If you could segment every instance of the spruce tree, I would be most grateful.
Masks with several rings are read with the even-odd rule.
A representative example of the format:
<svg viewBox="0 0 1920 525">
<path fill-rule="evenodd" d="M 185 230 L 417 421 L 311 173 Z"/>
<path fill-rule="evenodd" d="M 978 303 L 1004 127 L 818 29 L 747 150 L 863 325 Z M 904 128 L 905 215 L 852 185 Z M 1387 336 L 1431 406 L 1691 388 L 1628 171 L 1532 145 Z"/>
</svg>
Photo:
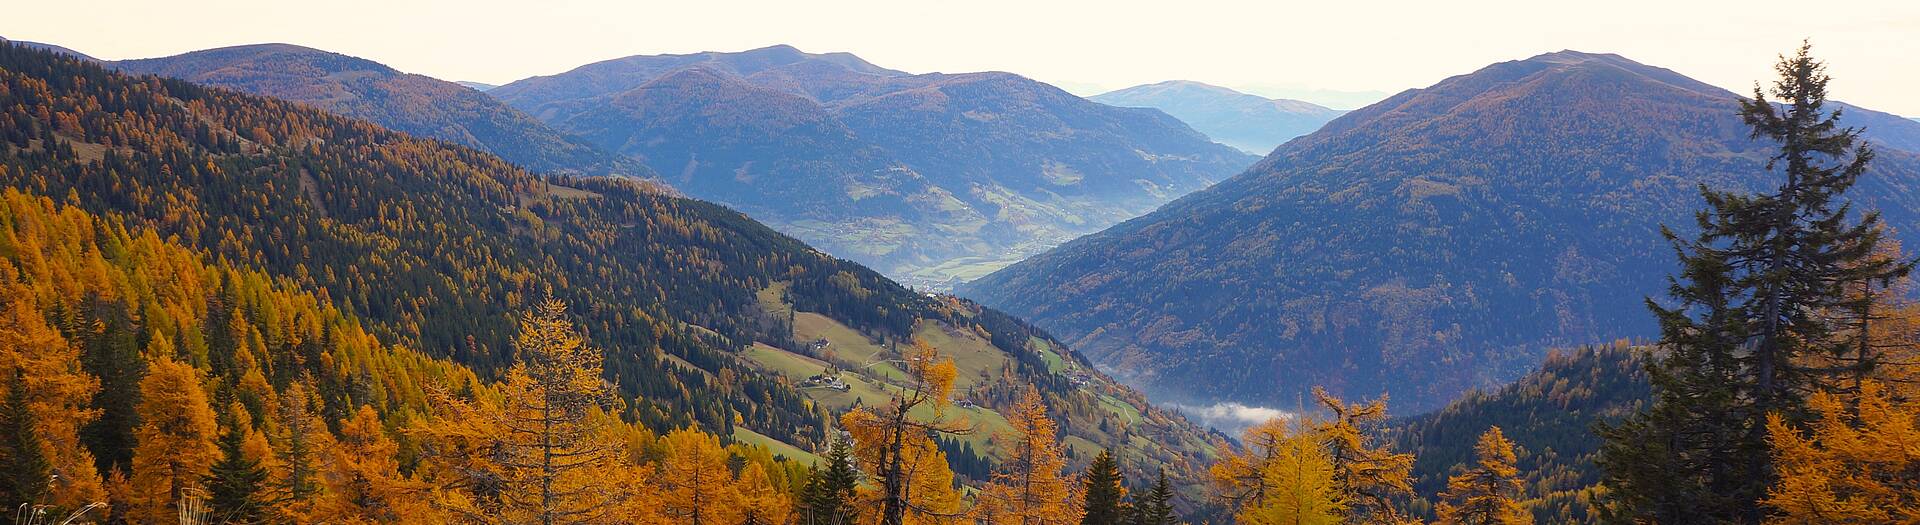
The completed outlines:
<svg viewBox="0 0 1920 525">
<path fill-rule="evenodd" d="M 205 480 L 208 494 L 207 503 L 211 516 L 220 522 L 234 524 L 262 523 L 267 514 L 265 490 L 269 475 L 256 459 L 248 458 L 245 453 L 246 430 L 235 416 L 229 416 L 228 430 L 220 438 L 218 445 L 220 457 L 210 468 Z"/>
<path fill-rule="evenodd" d="M 1777 107 L 1757 85 L 1753 99 L 1741 102 L 1741 114 L 1755 137 L 1779 144 L 1766 169 L 1782 175 L 1777 187 L 1757 195 L 1701 188 L 1709 209 L 1697 213 L 1698 236 L 1688 241 L 1664 229 L 1681 262 L 1681 273 L 1670 280 L 1668 304 L 1647 300 L 1661 327 L 1664 357 L 1650 361 L 1649 371 L 1656 398 L 1644 411 L 1602 432 L 1608 437 L 1599 461 L 1607 471 L 1608 503 L 1602 511 L 1611 521 L 1676 523 L 1728 522 L 1757 523 L 1762 516 L 1758 503 L 1774 476 L 1767 451 L 1766 416 L 1777 412 L 1794 425 L 1804 420 L 1804 396 L 1836 386 L 1852 369 L 1806 366 L 1809 357 L 1842 356 L 1854 347 L 1846 339 L 1846 315 L 1860 310 L 1861 294 L 1848 294 L 1845 287 L 1865 282 L 1885 282 L 1908 273 L 1912 263 L 1875 257 L 1883 227 L 1876 212 L 1855 215 L 1841 197 L 1865 172 L 1874 155 L 1855 129 L 1839 127 L 1840 111 L 1824 109 L 1828 76 L 1804 44 L 1794 57 L 1781 57 L 1772 94 L 1780 100 Z"/>
<path fill-rule="evenodd" d="M 836 438 L 830 446 L 826 459 L 827 464 L 810 479 L 806 488 L 803 502 L 806 508 L 800 517 L 804 525 L 848 525 L 855 523 L 856 513 L 854 497 L 858 479 L 858 472 L 854 470 L 851 448 L 845 440 Z"/>
<path fill-rule="evenodd" d="M 42 448 L 42 442 L 36 431 L 35 422 L 28 405 L 23 371 L 15 370 L 8 381 L 4 402 L 0 404 L 0 508 L 10 512 L 24 504 L 39 504 L 46 500 L 52 467 Z"/>
<path fill-rule="evenodd" d="M 1116 461 L 1110 452 L 1104 450 L 1094 458 L 1085 475 L 1085 514 L 1081 522 L 1084 525 L 1121 525 L 1123 518 L 1121 504 L 1122 493 L 1121 480 Z"/>
<path fill-rule="evenodd" d="M 140 425 L 138 410 L 141 401 L 140 384 L 146 372 L 146 362 L 136 335 L 139 331 L 121 306 L 95 297 L 86 299 L 66 330 L 81 347 L 82 369 L 100 380 L 100 390 L 93 398 L 91 407 L 100 411 L 100 415 L 81 429 L 81 441 L 93 453 L 97 467 L 104 474 L 112 472 L 130 473 L 135 443 L 134 432 Z M 174 346 L 165 337 L 156 337 L 147 344 L 151 354 L 174 358 Z"/>
<path fill-rule="evenodd" d="M 1178 525 L 1178 519 L 1171 504 L 1172 492 L 1164 471 L 1162 471 L 1153 487 L 1133 502 L 1132 525 Z"/>
</svg>

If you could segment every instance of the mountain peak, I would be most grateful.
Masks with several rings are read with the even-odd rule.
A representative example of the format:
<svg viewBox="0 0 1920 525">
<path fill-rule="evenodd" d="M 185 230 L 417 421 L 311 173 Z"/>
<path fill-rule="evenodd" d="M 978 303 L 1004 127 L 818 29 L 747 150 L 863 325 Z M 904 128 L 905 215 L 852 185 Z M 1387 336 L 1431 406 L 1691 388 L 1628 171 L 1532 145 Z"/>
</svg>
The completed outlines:
<svg viewBox="0 0 1920 525">
<path fill-rule="evenodd" d="M 963 289 L 969 296 L 1032 320 L 1108 366 L 1136 373 L 1140 382 L 1183 403 L 1281 404 L 1292 400 L 1313 384 L 1347 397 L 1390 394 L 1401 410 L 1429 408 L 1464 391 L 1508 379 L 1536 362 L 1544 348 L 1655 334 L 1642 298 L 1657 295 L 1673 265 L 1660 235 L 1662 224 L 1685 228 L 1698 204 L 1698 186 L 1746 190 L 1768 184 L 1769 145 L 1754 141 L 1738 115 L 1738 95 L 1679 74 L 1610 54 L 1563 51 L 1490 65 L 1362 108 L 1283 145 L 1247 172 L 1170 203 L 1149 214 L 988 275 Z M 1916 220 L 1920 163 L 1910 155 L 1888 152 L 1857 191 L 1861 206 L 1880 208 L 1892 222 Z M 1869 139 L 1901 143 L 1876 136 L 1910 127 L 1889 116 L 1874 124 L 1866 111 L 1848 111 L 1841 124 L 1869 126 Z"/>
<path fill-rule="evenodd" d="M 1554 52 L 1545 53 L 1526 59 L 1527 62 L 1561 63 L 1579 63 L 1599 60 L 1603 61 L 1636 63 L 1617 54 L 1609 53 L 1594 53 L 1571 50 L 1562 50 Z"/>
<path fill-rule="evenodd" d="M 1132 87 L 1089 97 L 1094 101 L 1116 106 L 1154 108 L 1174 116 L 1216 141 L 1255 154 L 1264 154 L 1280 144 L 1318 129 L 1344 112 L 1297 100 L 1273 99 L 1192 80 L 1170 80 Z"/>
<path fill-rule="evenodd" d="M 298 63 L 326 73 L 362 71 L 383 75 L 398 75 L 402 73 L 378 62 L 348 55 L 289 43 L 258 43 L 199 50 L 171 56 L 119 61 L 114 64 L 117 68 L 190 79 L 208 70 L 230 68 L 250 69 L 269 74 L 285 74 L 287 62 Z"/>
</svg>

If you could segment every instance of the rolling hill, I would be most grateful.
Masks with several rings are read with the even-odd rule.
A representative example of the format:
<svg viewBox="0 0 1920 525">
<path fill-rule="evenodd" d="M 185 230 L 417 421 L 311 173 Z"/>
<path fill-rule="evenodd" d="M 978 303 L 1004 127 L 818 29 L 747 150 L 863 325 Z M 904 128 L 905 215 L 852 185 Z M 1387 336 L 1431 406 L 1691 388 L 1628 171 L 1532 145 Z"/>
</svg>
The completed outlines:
<svg viewBox="0 0 1920 525">
<path fill-rule="evenodd" d="M 966 286 L 961 293 L 1035 322 L 1086 353 L 1107 370 L 1158 396 L 1189 402 L 1234 401 L 1285 407 L 1314 384 L 1351 398 L 1390 394 L 1400 414 L 1430 410 L 1468 390 L 1512 380 L 1539 362 L 1546 349 L 1655 333 L 1642 298 L 1659 294 L 1676 263 L 1657 231 L 1662 223 L 1686 231 L 1700 202 L 1697 185 L 1755 188 L 1773 179 L 1763 171 L 1771 147 L 1754 142 L 1737 116 L 1734 93 L 1614 55 L 1566 51 L 1492 65 L 1355 111 L 1279 148 L 1249 171 L 1148 214 L 1020 263 Z M 1891 147 L 1920 126 L 1856 111 L 1845 123 L 1869 122 L 1869 136 L 1883 145 L 1875 166 L 1853 195 L 1863 206 L 1881 209 L 1895 226 L 1920 218 L 1920 157 Z"/>
<path fill-rule="evenodd" d="M 1136 480 L 1163 465 L 1192 481 L 1211 452 L 1210 435 L 1104 376 L 1057 340 L 1019 320 L 959 299 L 918 294 L 856 264 L 835 259 L 722 206 L 661 194 L 621 177 L 540 176 L 479 150 L 415 137 L 286 101 L 169 79 L 122 74 L 71 58 L 0 43 L 0 150 L 0 187 L 73 209 L 228 264 L 256 269 L 275 286 L 313 291 L 324 309 L 336 310 L 378 341 L 459 363 L 488 378 L 516 359 L 513 340 L 516 315 L 534 301 L 553 297 L 569 304 L 575 323 L 605 356 L 605 376 L 621 394 L 624 418 L 661 431 L 689 425 L 786 450 L 811 451 L 823 443 L 839 411 L 892 384 L 886 363 L 901 343 L 922 338 L 956 359 L 962 374 L 957 384 L 970 403 L 957 414 L 991 431 L 1019 389 L 1032 384 L 1044 392 L 1076 458 L 1087 458 L 1102 447 L 1115 450 Z M 185 347 L 246 345 L 264 356 L 312 355 L 333 341 L 308 319 L 249 309 L 267 331 L 173 334 L 170 325 L 147 326 L 142 333 L 170 333 Z M 207 310 L 251 303 L 250 287 L 213 283 Z M 804 380 L 822 372 L 865 387 L 862 391 L 810 388 Z M 355 385 L 375 378 L 336 378 L 358 397 L 416 385 Z M 997 455 L 984 433 L 972 449 Z M 107 245 L 102 258 L 122 257 L 126 250 Z M 132 319 L 163 319 L 153 310 Z"/>
<path fill-rule="evenodd" d="M 369 60 L 289 44 L 259 44 L 204 50 L 168 57 L 110 62 L 110 67 L 130 72 L 161 75 L 303 103 L 344 116 L 371 121 L 394 130 L 480 149 L 534 171 L 583 175 L 608 175 L 647 178 L 654 176 L 644 165 L 606 152 L 564 134 L 472 88 L 425 76 L 401 72 Z"/>
<path fill-rule="evenodd" d="M 1116 108 L 1087 101 L 1048 85 L 1008 73 L 910 74 L 878 66 L 846 53 L 811 54 L 784 45 L 742 52 L 629 57 L 590 64 L 560 74 L 520 80 L 487 93 L 603 148 L 645 161 L 670 184 L 689 195 L 726 204 L 834 254 L 867 264 L 912 284 L 939 289 L 1147 211 L 1244 168 L 1254 157 L 1211 142 L 1174 118 L 1150 109 Z"/>
<path fill-rule="evenodd" d="M 1288 140 L 1311 133 L 1346 112 L 1296 100 L 1272 99 L 1198 82 L 1177 80 L 1131 87 L 1090 97 L 1093 101 L 1121 107 L 1143 107 L 1159 109 L 1181 120 L 1218 142 L 1255 154 L 1265 154 Z"/>
</svg>

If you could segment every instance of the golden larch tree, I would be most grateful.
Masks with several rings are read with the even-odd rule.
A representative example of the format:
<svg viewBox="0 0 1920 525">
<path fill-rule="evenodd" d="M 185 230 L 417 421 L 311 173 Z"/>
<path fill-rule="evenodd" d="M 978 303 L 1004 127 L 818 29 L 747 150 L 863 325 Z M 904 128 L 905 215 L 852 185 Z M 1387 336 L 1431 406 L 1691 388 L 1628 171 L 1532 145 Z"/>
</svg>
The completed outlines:
<svg viewBox="0 0 1920 525">
<path fill-rule="evenodd" d="M 1774 511 L 1768 522 L 1786 524 L 1816 523 L 1838 524 L 1920 523 L 1920 412 L 1911 401 L 1900 403 L 1877 381 L 1865 381 L 1857 403 L 1844 394 L 1816 393 L 1807 402 L 1815 418 L 1806 432 L 1795 428 L 1778 415 L 1769 417 L 1768 428 L 1778 478 L 1762 502 Z"/>
<path fill-rule="evenodd" d="M 662 510 L 677 523 L 692 525 L 732 525 L 740 523 L 742 516 L 741 493 L 736 489 L 728 467 L 728 454 L 714 436 L 689 427 L 668 433 L 664 438 L 666 453 L 658 478 L 664 492 L 661 504 Z"/>
<path fill-rule="evenodd" d="M 325 449 L 326 461 L 319 478 L 325 489 L 318 499 L 313 514 L 344 525 L 360 525 L 406 521 L 417 523 L 438 523 L 446 521 L 435 509 L 420 502 L 426 488 L 400 475 L 397 458 L 399 446 L 387 433 L 378 416 L 370 406 L 362 406 L 352 416 L 340 422 L 340 435 L 334 445 Z"/>
<path fill-rule="evenodd" d="M 957 371 L 952 361 L 940 355 L 937 349 L 923 340 L 916 339 L 901 361 L 908 375 L 883 405 L 858 408 L 842 415 L 841 424 L 854 438 L 854 453 L 863 471 L 872 476 L 876 485 L 869 500 L 874 501 L 872 517 L 880 525 L 905 525 L 909 513 L 931 516 L 939 513 L 916 503 L 912 490 L 914 486 L 919 464 L 912 452 L 933 434 L 963 434 L 973 431 L 969 425 L 950 421 L 944 417 Z M 915 416 L 918 411 L 926 411 L 927 417 Z"/>
<path fill-rule="evenodd" d="M 1531 515 L 1514 499 L 1521 493 L 1524 484 L 1518 475 L 1517 461 L 1512 442 L 1506 438 L 1499 427 L 1493 426 L 1481 435 L 1475 447 L 1476 462 L 1464 471 L 1449 478 L 1447 490 L 1440 495 L 1442 500 L 1437 509 L 1441 525 L 1518 525 L 1532 523 Z"/>
<path fill-rule="evenodd" d="M 1083 513 L 1076 482 L 1063 473 L 1067 461 L 1057 438 L 1057 426 L 1046 413 L 1046 405 L 1035 387 L 1029 385 L 1007 418 L 1012 430 L 995 438 L 1007 457 L 980 498 L 981 515 L 990 517 L 990 522 L 1012 525 L 1062 525 L 1079 523 Z"/>
<path fill-rule="evenodd" d="M 790 495 L 776 486 L 774 481 L 762 463 L 749 461 L 743 469 L 736 484 L 740 497 L 741 517 L 739 522 L 743 525 L 784 525 L 791 519 L 793 510 Z"/>
<path fill-rule="evenodd" d="M 219 432 L 215 416 L 201 387 L 199 373 L 189 364 L 163 358 L 151 363 L 147 375 L 140 383 L 141 400 L 138 411 L 141 423 L 135 432 L 136 442 L 132 463 L 132 473 L 123 495 L 127 515 L 132 521 L 142 523 L 162 523 L 176 521 L 178 505 L 187 494 L 202 487 L 202 478 L 219 455 L 214 442 Z"/>
<path fill-rule="evenodd" d="M 1333 463 L 1322 436 L 1308 420 L 1297 418 L 1273 418 L 1246 430 L 1243 435 L 1244 450 L 1227 450 L 1210 471 L 1216 496 L 1237 509 L 1235 516 L 1239 523 L 1265 525 L 1330 525 L 1340 523 L 1345 517 L 1345 503 L 1333 482 Z"/>
<path fill-rule="evenodd" d="M 100 411 L 88 407 L 92 398 L 99 390 L 98 381 L 83 371 L 78 350 L 46 322 L 26 285 L 17 284 L 14 268 L 0 260 L 0 290 L 0 392 L 4 392 L 7 381 L 18 380 L 30 416 L 29 421 L 52 473 L 59 474 L 45 487 L 46 501 L 34 502 L 73 509 L 104 500 L 106 495 L 102 480 L 95 467 L 95 458 L 80 441 L 79 429 L 99 416 Z"/>
<path fill-rule="evenodd" d="M 1395 498 L 1413 493 L 1409 481 L 1415 457 L 1411 454 L 1393 452 L 1385 445 L 1376 445 L 1370 431 L 1388 417 L 1385 398 L 1362 404 L 1348 404 L 1330 395 L 1323 389 L 1317 387 L 1313 390 L 1316 400 L 1333 416 L 1315 427 L 1326 445 L 1333 464 L 1334 482 L 1353 519 L 1365 523 L 1397 524 L 1415 522 L 1392 505 Z"/>
<path fill-rule="evenodd" d="M 514 342 L 519 360 L 500 383 L 497 403 L 483 399 L 468 401 L 444 395 L 439 399 L 446 416 L 421 429 L 428 442 L 429 475 L 445 482 L 437 493 L 442 506 L 469 521 L 481 523 L 565 525 L 621 522 L 617 511 L 633 494 L 630 486 L 605 482 L 629 466 L 620 442 L 609 434 L 602 418 L 592 417 L 613 398 L 609 387 L 602 377 L 602 353 L 586 345 L 567 316 L 564 303 L 548 299 L 523 316 Z"/>
</svg>

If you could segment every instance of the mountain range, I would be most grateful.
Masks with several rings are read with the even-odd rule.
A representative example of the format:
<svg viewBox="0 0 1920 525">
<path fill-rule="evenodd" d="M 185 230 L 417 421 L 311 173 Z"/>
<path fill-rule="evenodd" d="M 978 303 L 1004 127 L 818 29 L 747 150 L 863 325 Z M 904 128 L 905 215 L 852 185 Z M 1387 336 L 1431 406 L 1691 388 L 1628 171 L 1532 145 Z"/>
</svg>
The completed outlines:
<svg viewBox="0 0 1920 525">
<path fill-rule="evenodd" d="M 1286 141 L 1312 132 L 1346 112 L 1298 100 L 1272 99 L 1199 82 L 1175 80 L 1132 87 L 1089 97 L 1093 101 L 1121 107 L 1146 107 L 1159 109 L 1187 123 L 1216 141 L 1253 154 L 1265 154 Z"/>
<path fill-rule="evenodd" d="M 255 283 L 311 291 L 318 308 L 341 312 L 367 337 L 342 342 L 287 308 L 248 307 L 249 322 L 292 329 L 245 332 L 245 323 L 206 322 L 215 333 L 177 333 L 164 311 L 139 311 L 110 328 L 136 349 L 148 339 L 172 338 L 187 355 L 248 356 L 245 363 L 213 362 L 213 368 L 312 363 L 342 377 L 341 405 L 384 402 L 375 393 L 395 389 L 418 393 L 433 379 L 342 368 L 349 349 L 402 347 L 495 377 L 518 359 L 514 336 L 517 314 L 545 297 L 567 302 L 576 327 L 604 356 L 604 377 L 620 396 L 619 416 L 657 431 L 696 426 L 731 439 L 769 445 L 798 460 L 824 445 L 841 411 L 881 403 L 899 382 L 898 348 L 923 340 L 956 362 L 955 391 L 969 402 L 947 412 L 982 429 L 949 454 L 1003 455 L 990 438 L 1009 427 L 1004 413 L 1029 386 L 1046 396 L 1068 447 L 1084 463 L 1098 450 L 1112 450 L 1134 480 L 1168 466 L 1171 475 L 1197 484 L 1212 435 L 1105 376 L 1058 340 L 1022 321 L 958 298 L 917 293 L 859 265 L 826 255 L 723 206 L 660 193 L 628 178 L 539 175 L 475 148 L 415 137 L 299 104 L 175 79 L 127 75 L 76 58 L 0 43 L 0 115 L 14 116 L 0 132 L 0 186 L 23 201 L 59 202 L 121 236 L 135 230 L 144 244 L 174 243 L 209 262 L 258 269 Z M 210 292 L 181 310 L 202 314 L 259 299 L 235 296 L 250 288 L 180 268 L 156 269 Z M 107 245 L 98 249 L 117 259 L 128 250 Z M 845 388 L 820 387 L 817 375 Z M 327 333 L 301 340 L 288 333 Z"/>
<path fill-rule="evenodd" d="M 1512 379 L 1539 362 L 1548 348 L 1655 335 L 1643 298 L 1660 295 L 1676 264 L 1658 229 L 1665 223 L 1686 236 L 1701 201 L 1696 187 L 1763 188 L 1778 176 L 1765 170 L 1771 147 L 1753 140 L 1737 114 L 1737 94 L 1616 55 L 1564 51 L 1493 65 L 1347 113 L 1316 132 L 1283 145 L 1246 172 L 1105 231 L 1072 242 L 968 284 L 961 293 L 1034 322 L 1068 341 L 1108 370 L 1165 399 L 1191 403 L 1227 401 L 1285 407 L 1316 384 L 1351 398 L 1391 394 L 1397 412 L 1430 410 L 1469 389 Z M 1881 152 L 1853 196 L 1866 208 L 1879 208 L 1896 228 L 1920 218 L 1920 157 L 1903 150 L 1920 124 L 1857 108 L 1848 110 L 1842 124 L 1865 126 Z M 1909 229 L 1896 232 L 1910 242 L 1918 240 Z"/>
<path fill-rule="evenodd" d="M 364 119 L 398 131 L 484 150 L 521 166 L 540 172 L 653 178 L 644 164 L 602 150 L 558 131 L 470 87 L 417 74 L 404 73 L 374 61 L 290 44 L 258 44 L 203 50 L 168 57 L 107 62 L 110 67 L 128 72 L 160 75 L 294 101 L 348 117 Z"/>
<path fill-rule="evenodd" d="M 1113 107 L 1088 101 L 1046 84 L 1008 73 L 911 74 L 878 66 L 846 53 L 812 54 L 783 45 L 735 53 L 635 56 L 589 64 L 561 74 L 524 79 L 486 92 L 566 132 L 575 134 L 603 148 L 646 161 L 669 184 L 687 194 L 729 205 L 839 256 L 862 262 L 916 285 L 938 288 L 982 274 L 1064 241 L 1138 215 L 1239 171 L 1256 158 L 1212 142 L 1180 121 L 1157 110 Z"/>
</svg>

